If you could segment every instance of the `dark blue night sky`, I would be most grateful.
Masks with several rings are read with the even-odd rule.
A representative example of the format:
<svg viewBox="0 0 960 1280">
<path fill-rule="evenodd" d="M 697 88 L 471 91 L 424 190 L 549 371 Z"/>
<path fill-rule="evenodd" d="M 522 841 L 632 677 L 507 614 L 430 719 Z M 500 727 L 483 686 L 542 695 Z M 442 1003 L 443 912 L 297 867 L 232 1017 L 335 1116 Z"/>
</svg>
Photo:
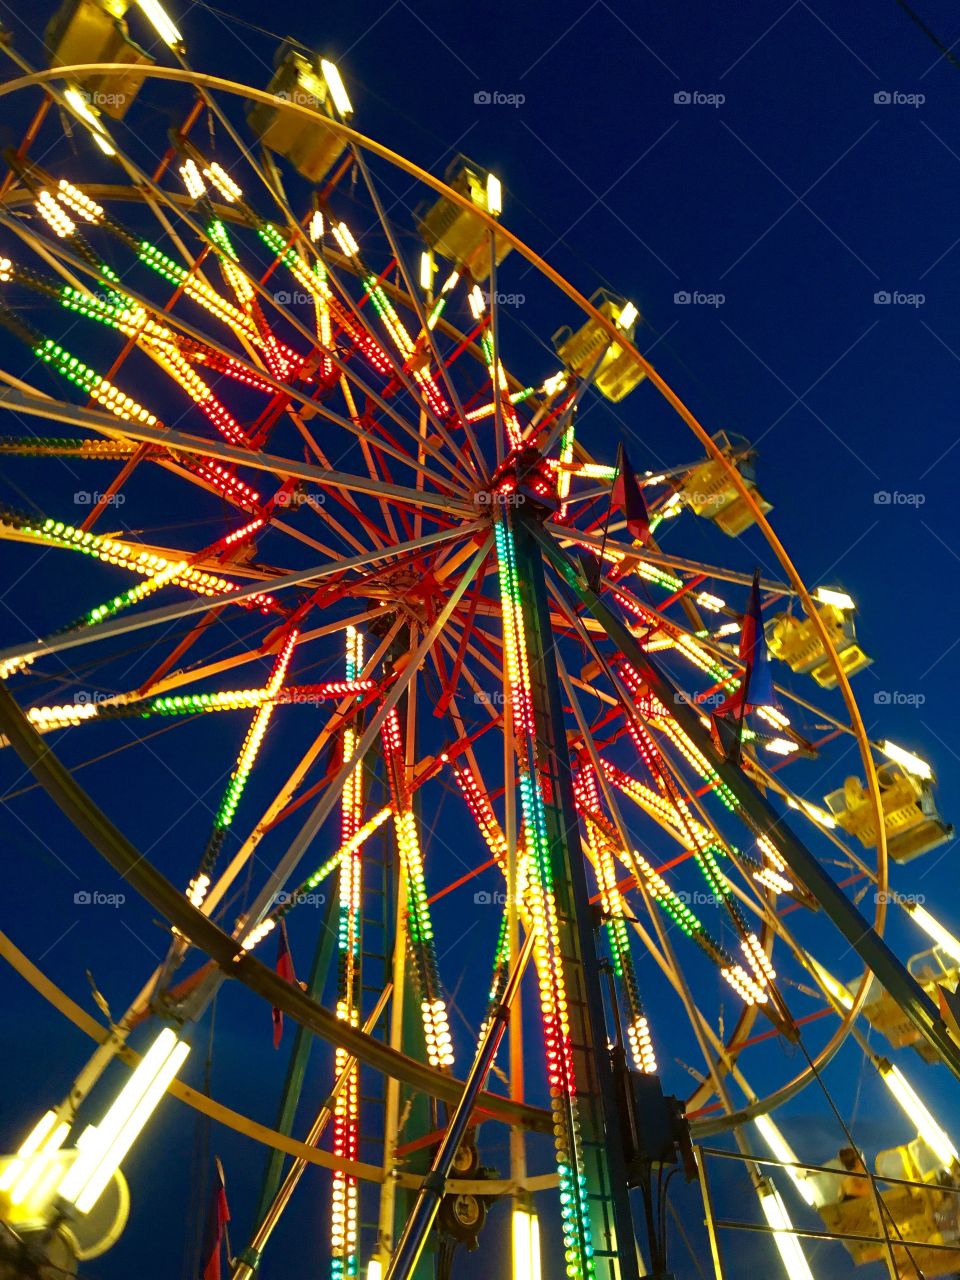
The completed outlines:
<svg viewBox="0 0 960 1280">
<path fill-rule="evenodd" d="M 439 175 L 458 151 L 502 175 L 506 224 L 588 296 L 600 284 L 636 301 L 644 319 L 636 343 L 710 431 L 734 430 L 758 445 L 758 481 L 776 530 L 807 583 L 841 586 L 859 603 L 858 638 L 874 661 L 853 685 L 871 738 L 891 738 L 934 762 L 943 817 L 955 820 L 960 766 L 956 713 L 960 332 L 956 319 L 960 280 L 960 74 L 894 1 L 661 5 L 533 0 L 512 6 L 393 2 L 283 7 L 224 0 L 224 10 L 198 3 L 173 9 L 194 67 L 265 88 L 277 39 L 289 34 L 339 62 L 356 108 L 355 127 Z M 78 910 L 73 893 L 119 883 L 64 819 L 3 752 L 5 882 L 0 928 L 91 1012 L 88 968 L 117 1013 L 135 993 L 166 944 L 152 912 L 140 903 Z M 89 765 L 77 776 L 142 849 L 150 845 L 157 807 L 171 825 L 148 855 L 177 880 L 202 846 L 222 782 L 201 767 L 218 750 L 227 769 L 236 744 L 223 748 L 211 719 L 151 740 L 143 787 L 123 756 Z M 169 1099 L 127 1164 L 134 1216 L 120 1245 L 81 1271 L 96 1280 L 173 1280 L 190 1272 L 202 1176 L 192 1167 L 202 1146 L 192 1114 Z M 66 1090 L 89 1046 L 9 970 L 2 981 L 7 1047 L 0 1070 L 0 1150 L 13 1150 L 29 1120 Z M 245 989 L 222 993 L 208 1086 L 215 1097 L 272 1125 L 283 1069 L 270 1044 L 270 1012 Z M 87 567 L 65 581 L 61 562 L 5 542 L 0 647 L 41 634 L 107 596 Z M 628 400 L 585 413 L 581 437 L 595 456 L 611 463 L 621 434 L 642 469 L 691 461 L 701 450 L 644 390 Z M 824 1077 L 856 1136 L 872 1152 L 912 1137 L 858 1053 L 844 1048 Z M 467 932 L 489 944 L 472 892 L 499 888 L 491 871 L 438 906 L 438 930 L 457 942 L 444 963 L 466 1023 L 476 1022 L 486 992 L 487 950 L 479 970 Z M 533 382 L 557 367 L 537 343 L 574 318 L 515 257 L 501 284 L 524 299 L 504 325 Z M 317 1266 L 326 1230 L 327 1178 L 311 1170 L 262 1267 L 266 1279 Z M 215 1128 L 208 1141 L 228 1169 L 235 1245 L 243 1240 L 254 1208 L 264 1151 Z M 814 1085 L 778 1117 L 802 1159 L 825 1160 L 845 1141 Z M 892 876 L 898 890 L 922 895 L 945 925 L 960 932 L 950 843 Z M 752 535 L 737 550 L 681 521 L 663 537 L 666 550 L 774 569 L 768 547 Z M 960 1084 L 906 1054 L 899 1061 L 945 1126 L 960 1137 Z M 444 884 L 483 856 L 473 848 L 464 860 L 443 819 L 464 820 L 454 795 L 434 815 L 426 856 L 447 857 L 433 884 Z M 709 1261 L 694 1188 L 675 1196 L 700 1266 L 675 1239 L 671 1261 L 678 1280 L 708 1273 Z M 458 1259 L 455 1280 L 507 1276 L 507 1216 L 498 1209 L 489 1229 L 490 1252 Z M 726 1236 L 730 1280 L 779 1264 L 765 1242 Z M 99 726 L 88 739 L 54 737 L 55 751 L 70 765 L 109 751 L 118 740 Z M 273 742 L 247 814 L 251 823 L 291 765 Z M 944 0 L 917 0 L 924 19 L 947 45 L 960 38 L 960 15 Z M 44 690 L 70 699 L 97 678 L 68 657 Z M 777 1042 L 758 1059 L 758 1089 L 799 1069 Z M 807 1247 L 818 1280 L 853 1274 L 840 1248 Z M 0 499 L 21 506 L 20 485 L 36 494 L 38 474 L 5 462 Z M 718 1171 L 720 1209 L 749 1216 L 746 1182 Z M 9 4 L 2 7 L 21 54 L 39 65 L 41 41 Z M 331 1055 L 315 1051 L 302 1118 L 325 1097 Z M 301 921 L 290 927 L 299 973 L 305 975 L 318 925 Z M 196 1032 L 187 1081 L 203 1088 L 208 1021 Z M 409 229 L 417 194 L 396 174 L 394 218 Z M 901 916 L 890 929 L 902 957 L 925 945 Z M 855 957 L 833 940 L 824 952 L 844 979 L 856 973 Z M 3 146 L 15 144 L 25 122 L 21 109 L 0 116 Z M 836 755 L 819 794 L 856 768 Z M 500 1130 L 486 1157 L 506 1169 L 507 1140 Z M 290 737 L 301 752 L 312 736 L 301 719 Z M 675 1089 L 684 1088 L 683 1063 L 669 1062 Z M 4 435 L 32 429 L 4 414 Z M 454 1012 L 453 1031 L 467 1049 L 465 1022 Z M 821 773 L 810 767 L 808 793 L 817 796 Z M 182 509 L 166 516 L 169 527 L 192 517 Z M 3 342 L 5 367 L 23 356 Z M 549 1168 L 546 1146 L 530 1162 Z"/>
</svg>

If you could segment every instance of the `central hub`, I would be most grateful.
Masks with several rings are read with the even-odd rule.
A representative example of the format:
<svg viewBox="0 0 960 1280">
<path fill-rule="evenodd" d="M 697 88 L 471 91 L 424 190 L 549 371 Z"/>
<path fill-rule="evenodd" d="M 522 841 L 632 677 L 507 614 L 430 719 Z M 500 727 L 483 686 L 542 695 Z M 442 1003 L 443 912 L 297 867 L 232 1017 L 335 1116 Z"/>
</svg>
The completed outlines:
<svg viewBox="0 0 960 1280">
<path fill-rule="evenodd" d="M 557 474 L 550 462 L 533 445 L 522 445 L 509 454 L 490 477 L 489 487 L 477 491 L 474 496 L 476 506 L 492 510 L 499 506 L 522 506 L 530 502 L 544 518 L 558 510 Z"/>
</svg>

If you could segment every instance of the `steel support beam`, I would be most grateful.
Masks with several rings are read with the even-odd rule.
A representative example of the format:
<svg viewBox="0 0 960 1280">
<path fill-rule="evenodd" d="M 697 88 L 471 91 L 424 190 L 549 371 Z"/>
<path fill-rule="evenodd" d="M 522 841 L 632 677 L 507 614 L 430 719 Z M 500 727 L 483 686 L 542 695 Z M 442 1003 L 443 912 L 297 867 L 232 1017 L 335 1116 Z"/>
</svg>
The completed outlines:
<svg viewBox="0 0 960 1280">
<path fill-rule="evenodd" d="M 558 666 L 554 655 L 543 556 L 537 540 L 540 531 L 531 519 L 512 519 L 535 726 L 537 763 L 544 798 L 565 979 L 581 1129 L 596 1278 L 600 1280 L 638 1280 L 640 1272 L 622 1139 L 624 1122 L 617 1103 L 608 1038 L 593 909 L 590 904 L 565 731 Z"/>
<path fill-rule="evenodd" d="M 467 1132 L 476 1102 L 496 1055 L 510 1016 L 511 1003 L 519 989 L 522 976 L 533 949 L 534 936 L 531 932 L 518 956 L 500 1004 L 489 1016 L 461 1097 L 454 1109 L 411 1213 L 407 1220 L 386 1273 L 386 1280 L 410 1280 L 423 1252 L 441 1204 L 457 1152 Z"/>
</svg>

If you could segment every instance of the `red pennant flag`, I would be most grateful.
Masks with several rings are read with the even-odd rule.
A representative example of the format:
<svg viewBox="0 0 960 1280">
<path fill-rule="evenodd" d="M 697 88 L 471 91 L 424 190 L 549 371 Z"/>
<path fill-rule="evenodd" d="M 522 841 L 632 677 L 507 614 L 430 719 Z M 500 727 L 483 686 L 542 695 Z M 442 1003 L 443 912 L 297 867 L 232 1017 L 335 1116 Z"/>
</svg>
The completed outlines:
<svg viewBox="0 0 960 1280">
<path fill-rule="evenodd" d="M 285 922 L 281 917 L 278 940 L 278 951 L 275 969 L 277 974 L 284 980 L 290 983 L 296 983 L 296 979 Z M 283 1032 L 284 1021 L 282 1011 L 274 1006 L 272 1010 L 273 1028 L 273 1043 L 275 1049 L 279 1048 Z"/>
<path fill-rule="evenodd" d="M 739 688 L 717 708 L 715 714 L 722 715 L 729 711 L 759 706 L 777 706 L 777 701 L 770 666 L 760 600 L 759 569 L 754 574 L 748 611 L 743 617 L 739 651 L 739 656 L 745 667 L 744 675 Z"/>
<path fill-rule="evenodd" d="M 625 512 L 627 529 L 635 539 L 644 544 L 650 537 L 650 528 L 646 506 L 640 486 L 621 441 L 618 447 L 617 462 L 617 474 L 611 492 L 611 507 Z"/>
<path fill-rule="evenodd" d="M 201 1274 L 201 1280 L 221 1280 L 221 1247 L 226 1231 L 226 1225 L 230 1220 L 223 1169 L 219 1158 L 215 1158 L 216 1175 L 205 1236 L 204 1259 Z"/>
</svg>

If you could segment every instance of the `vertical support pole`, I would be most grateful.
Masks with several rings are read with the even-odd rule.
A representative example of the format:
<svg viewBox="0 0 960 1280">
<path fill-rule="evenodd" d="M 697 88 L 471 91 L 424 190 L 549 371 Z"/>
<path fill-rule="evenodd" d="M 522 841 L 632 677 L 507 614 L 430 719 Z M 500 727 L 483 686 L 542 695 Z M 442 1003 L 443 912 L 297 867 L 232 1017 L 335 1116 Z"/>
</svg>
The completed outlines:
<svg viewBox="0 0 960 1280">
<path fill-rule="evenodd" d="M 491 229 L 488 233 L 489 247 L 489 297 L 490 331 L 492 354 L 491 369 L 491 386 L 494 411 L 496 458 L 499 466 L 509 449 L 504 434 L 503 410 L 499 377 L 500 353 L 498 308 L 496 299 L 497 281 L 496 250 L 496 233 Z"/>
<path fill-rule="evenodd" d="M 526 963 L 533 948 L 534 937 L 531 933 L 514 964 L 500 1004 L 491 1014 L 482 1033 L 474 1061 L 464 1083 L 463 1093 L 453 1110 L 442 1139 L 433 1158 L 428 1175 L 424 1179 L 412 1211 L 408 1218 L 386 1275 L 386 1280 L 411 1280 L 440 1207 L 457 1152 L 469 1126 L 477 1097 L 485 1082 L 509 1019 L 510 1005 L 519 986 Z"/>
<path fill-rule="evenodd" d="M 386 1082 L 383 1165 L 385 1178 L 380 1191 L 377 1247 L 374 1255 L 386 1275 L 393 1256 L 398 1227 L 409 1213 L 412 1194 L 398 1188 L 396 1151 L 402 1126 L 406 1135 L 420 1137 L 436 1128 L 435 1101 L 413 1094 L 392 1077 Z M 408 964 L 407 885 L 400 865 L 399 852 L 394 842 L 392 862 L 393 881 L 395 885 L 393 947 L 391 960 L 393 993 L 389 1038 L 391 1047 L 422 1060 L 426 1053 L 414 966 Z M 405 725 L 405 777 L 408 785 L 412 782 L 417 740 L 417 679 L 415 674 L 398 709 Z M 413 647 L 414 634 L 407 628 L 402 628 L 388 657 L 390 662 Z M 410 1274 L 410 1280 L 428 1280 L 434 1269 L 433 1254 L 427 1251 Z M 404 1161 L 405 1172 L 425 1172 L 429 1166 L 429 1151 L 415 1153 Z M 414 792 L 414 804 L 419 826 L 419 792 Z"/>
<path fill-rule="evenodd" d="M 513 723 L 513 709 L 509 698 L 504 695 L 503 708 L 505 812 L 504 832 L 507 844 L 507 901 L 509 961 L 512 966 L 519 953 L 517 809 L 515 784 L 516 766 Z M 509 1073 L 510 1095 L 513 1100 L 522 1101 L 524 1090 L 524 1072 L 522 994 L 519 988 L 511 1005 L 509 1028 Z M 522 1188 L 526 1178 L 526 1144 L 523 1130 L 515 1126 L 510 1133 L 510 1176 L 518 1188 Z M 504 672 L 504 691 L 507 685 L 507 678 Z"/>
<path fill-rule="evenodd" d="M 622 1129 L 609 1052 L 600 971 L 565 734 L 557 663 L 551 652 L 551 633 L 542 553 L 525 514 L 511 520 L 516 550 L 516 565 L 532 704 L 537 768 L 543 798 L 565 984 L 583 1159 L 584 1193 L 589 1215 L 594 1258 L 582 1273 L 603 1280 L 638 1280 L 639 1270 L 635 1232 L 628 1192 Z"/>
<path fill-rule="evenodd" d="M 386 1083 L 383 1166 L 385 1178 L 380 1190 L 377 1251 L 375 1255 L 385 1270 L 393 1249 L 396 1194 L 395 1166 L 400 1116 L 400 1082 L 391 1076 Z M 396 903 L 394 946 L 392 961 L 392 983 L 394 995 L 391 1010 L 388 1042 L 391 1048 L 402 1049 L 405 999 L 406 923 L 406 904 L 404 887 L 400 883 Z"/>
</svg>

